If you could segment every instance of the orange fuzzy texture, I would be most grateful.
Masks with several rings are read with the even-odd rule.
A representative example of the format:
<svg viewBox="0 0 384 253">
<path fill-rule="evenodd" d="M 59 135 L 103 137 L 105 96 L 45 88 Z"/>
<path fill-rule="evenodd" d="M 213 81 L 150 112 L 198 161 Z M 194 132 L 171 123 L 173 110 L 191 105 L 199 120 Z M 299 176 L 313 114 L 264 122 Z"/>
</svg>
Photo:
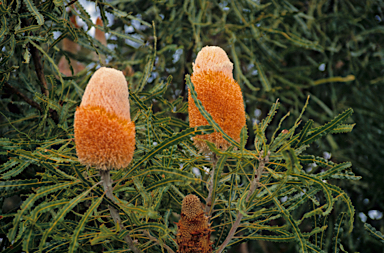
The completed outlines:
<svg viewBox="0 0 384 253">
<path fill-rule="evenodd" d="M 216 71 L 208 70 L 194 73 L 191 78 L 199 99 L 205 108 L 211 115 L 214 120 L 222 129 L 222 130 L 236 141 L 240 141 L 240 133 L 242 128 L 246 123 L 243 99 L 241 89 L 234 79 L 230 77 L 222 71 Z M 211 134 L 195 136 L 194 141 L 195 145 L 204 153 L 209 153 L 210 151 L 206 144 L 203 140 L 207 140 L 214 143 L 219 148 L 226 150 L 230 145 L 222 136 L 218 131 Z M 189 121 L 190 127 L 209 125 L 207 121 L 200 113 L 191 96 L 190 90 L 188 98 L 189 104 L 188 110 L 189 112 Z"/>
<path fill-rule="evenodd" d="M 205 216 L 201 203 L 198 197 L 194 195 L 190 194 L 185 197 L 182 204 L 181 219 L 177 224 L 178 228 L 177 239 L 178 247 L 179 245 L 178 253 L 208 253 L 212 252 L 212 243 L 210 240 L 211 231 L 210 226 L 208 222 L 208 217 Z"/>
<path fill-rule="evenodd" d="M 75 135 L 76 149 L 79 160 L 82 164 L 89 166 L 94 166 L 97 168 L 105 170 L 116 169 L 127 167 L 132 160 L 135 147 L 135 126 L 133 122 L 120 118 L 115 114 L 107 113 L 105 109 L 98 107 L 80 107 L 76 109 L 75 122 Z"/>
<path fill-rule="evenodd" d="M 127 83 L 121 71 L 109 68 L 101 68 L 94 73 L 87 86 L 84 93 L 81 105 L 76 110 L 74 122 L 76 150 L 79 160 L 83 164 L 89 166 L 94 166 L 98 169 L 107 170 L 124 168 L 128 166 L 132 159 L 135 147 L 135 124 L 131 122 L 129 109 L 128 90 Z"/>
</svg>

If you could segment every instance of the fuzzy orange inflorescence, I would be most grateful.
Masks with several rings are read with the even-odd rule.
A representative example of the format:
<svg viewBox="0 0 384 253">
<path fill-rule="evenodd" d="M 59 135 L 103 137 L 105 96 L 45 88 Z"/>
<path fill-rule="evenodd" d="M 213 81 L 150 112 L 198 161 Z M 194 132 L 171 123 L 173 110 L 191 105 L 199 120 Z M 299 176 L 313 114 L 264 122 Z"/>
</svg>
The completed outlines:
<svg viewBox="0 0 384 253">
<path fill-rule="evenodd" d="M 74 126 L 75 130 L 75 135 L 76 151 L 80 162 L 88 166 L 94 166 L 98 169 L 108 170 L 113 169 L 118 169 L 126 167 L 132 159 L 135 146 L 135 126 L 130 117 L 127 82 L 122 72 L 114 69 L 103 67 L 96 71 L 90 80 L 84 93 L 81 105 L 76 109 Z"/>
<path fill-rule="evenodd" d="M 208 222 L 208 217 L 204 213 L 201 202 L 197 196 L 190 194 L 185 197 L 182 203 L 181 218 L 177 225 L 178 226 L 177 241 L 179 248 L 178 253 L 208 253 L 212 252 L 212 243 L 210 240 L 210 236 L 212 231 Z"/>
<path fill-rule="evenodd" d="M 242 128 L 246 123 L 243 99 L 242 93 L 240 87 L 232 76 L 232 65 L 223 49 L 216 47 L 205 47 L 199 52 L 194 65 L 194 72 L 191 79 L 199 99 L 205 108 L 211 115 L 214 120 L 223 130 L 227 134 L 236 141 L 240 141 L 240 133 Z M 220 133 L 216 132 L 211 134 L 196 136 L 194 140 L 195 145 L 204 153 L 208 153 L 209 149 L 204 141 L 205 140 L 212 142 L 218 147 L 225 150 L 230 144 L 224 139 Z M 208 125 L 207 120 L 202 116 L 194 102 L 189 91 L 189 108 L 188 106 L 190 127 Z"/>
</svg>

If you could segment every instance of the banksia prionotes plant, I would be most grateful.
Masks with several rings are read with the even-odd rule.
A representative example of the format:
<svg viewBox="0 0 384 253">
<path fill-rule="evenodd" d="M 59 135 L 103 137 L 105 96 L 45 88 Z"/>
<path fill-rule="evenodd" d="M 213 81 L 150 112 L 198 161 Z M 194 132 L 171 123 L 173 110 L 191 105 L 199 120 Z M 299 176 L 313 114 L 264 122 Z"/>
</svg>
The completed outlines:
<svg viewBox="0 0 384 253">
<path fill-rule="evenodd" d="M 222 130 L 236 141 L 240 141 L 240 133 L 246 122 L 243 99 L 242 93 L 240 87 L 233 78 L 232 72 L 233 66 L 224 50 L 219 47 L 213 46 L 205 46 L 198 54 L 195 62 L 193 66 L 193 74 L 191 78 L 195 88 L 198 98 L 202 103 L 206 110 L 211 115 L 214 120 L 222 129 Z M 195 145 L 204 153 L 209 153 L 209 149 L 204 141 L 205 140 L 212 142 L 218 147 L 225 150 L 230 145 L 222 136 L 218 131 L 212 134 L 196 136 L 194 140 Z M 190 127 L 208 125 L 207 120 L 202 116 L 194 102 L 189 91 L 189 108 L 188 106 Z"/>
<path fill-rule="evenodd" d="M 191 194 L 186 196 L 183 200 L 182 204 L 181 217 L 177 225 L 178 229 L 177 238 L 177 243 L 179 247 L 178 253 L 208 253 L 212 252 L 212 243 L 210 240 L 211 230 L 208 217 L 204 213 L 202 205 L 198 197 Z"/>
<path fill-rule="evenodd" d="M 132 159 L 135 146 L 135 126 L 130 117 L 130 107 L 128 97 L 129 96 L 127 82 L 122 72 L 114 69 L 102 67 L 94 73 L 85 90 L 80 107 L 76 109 L 74 126 L 75 132 L 76 152 L 81 163 L 88 166 L 95 166 L 97 169 L 104 170 L 118 169 L 126 167 Z"/>
</svg>

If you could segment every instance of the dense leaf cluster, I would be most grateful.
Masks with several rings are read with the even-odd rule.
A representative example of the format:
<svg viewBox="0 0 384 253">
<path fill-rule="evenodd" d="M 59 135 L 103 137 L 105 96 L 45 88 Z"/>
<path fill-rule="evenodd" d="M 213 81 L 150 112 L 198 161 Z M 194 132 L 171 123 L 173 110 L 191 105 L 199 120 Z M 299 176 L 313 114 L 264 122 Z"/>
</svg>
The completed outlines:
<svg viewBox="0 0 384 253">
<path fill-rule="evenodd" d="M 220 131 L 233 146 L 224 152 L 211 143 L 206 143 L 218 159 L 213 177 L 215 202 L 212 221 L 214 249 L 219 249 L 237 216 L 244 216 L 235 238 L 227 246 L 249 241 L 250 246 L 289 252 L 315 252 L 364 251 L 367 243 L 380 250 L 384 235 L 368 224 L 357 223 L 354 234 L 360 236 L 359 242 L 348 235 L 355 223 L 355 210 L 384 209 L 379 169 L 383 163 L 383 115 L 384 109 L 378 94 L 383 91 L 383 1 L 257 1 L 247 0 L 231 1 L 97 1 L 95 5 L 105 26 L 95 26 L 81 1 L 66 1 L 0 0 L 0 7 L 0 135 L 0 235 L 2 239 L 0 249 L 9 252 L 114 251 L 128 248 L 123 239 L 128 232 L 143 252 L 176 251 L 175 234 L 183 197 L 192 192 L 203 200 L 207 197 L 208 170 L 212 165 L 212 160 L 199 154 L 190 137 Z M 137 146 L 133 161 L 126 169 L 113 172 L 114 192 L 120 204 L 116 204 L 104 196 L 97 170 L 82 166 L 77 160 L 73 137 L 73 117 L 89 78 L 100 65 L 130 71 L 126 78 L 129 82 L 132 120 L 136 125 Z M 235 67 L 234 77 L 242 87 L 248 119 L 239 143 L 225 135 L 199 101 L 189 77 L 196 54 L 204 45 L 218 45 L 227 51 Z M 211 125 L 189 129 L 187 117 L 187 86 L 200 111 Z M 63 55 L 72 68 L 74 60 L 81 62 L 87 67 L 74 76 L 63 76 L 57 64 Z M 109 217 L 108 204 L 119 210 L 127 230 L 123 230 Z M 93 26 L 107 33 L 108 46 L 87 33 Z M 63 39 L 70 39 L 82 47 L 76 54 L 62 49 Z M 360 183 L 346 160 L 352 160 L 356 172 L 372 180 L 368 189 L 367 181 Z M 258 186 L 249 199 L 247 195 L 256 177 Z M 85 23 L 84 27 L 79 27 L 69 20 L 73 16 Z M 260 162 L 266 155 L 270 158 L 263 171 L 259 169 Z M 332 160 L 321 157 L 323 151 L 331 151 Z M 114 14 L 114 22 L 109 24 L 106 13 Z M 353 122 L 357 122 L 357 128 L 346 135 L 330 135 L 349 132 L 354 128 Z M 372 200 L 368 207 L 363 204 L 364 197 Z M 311 106 L 305 103 L 307 95 L 311 96 Z M 349 106 L 355 109 L 353 121 L 347 118 L 353 113 Z"/>
</svg>

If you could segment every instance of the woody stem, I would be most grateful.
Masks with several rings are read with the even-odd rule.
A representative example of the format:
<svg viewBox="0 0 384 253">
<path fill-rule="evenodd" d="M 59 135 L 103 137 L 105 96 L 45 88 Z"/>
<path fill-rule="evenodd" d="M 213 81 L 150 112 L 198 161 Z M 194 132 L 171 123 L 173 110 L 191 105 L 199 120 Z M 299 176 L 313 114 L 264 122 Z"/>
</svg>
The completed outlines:
<svg viewBox="0 0 384 253">
<path fill-rule="evenodd" d="M 117 204 L 117 202 L 113 194 L 112 181 L 110 176 L 110 172 L 107 170 L 100 170 L 100 174 L 103 185 L 104 191 L 106 191 L 106 196 L 110 199 L 115 203 Z M 121 218 L 118 211 L 112 206 L 108 205 L 108 208 L 113 219 L 115 224 L 119 226 L 122 230 L 126 230 L 121 220 Z M 125 241 L 128 245 L 131 250 L 135 253 L 142 253 L 142 251 L 140 250 L 135 246 L 133 241 L 131 237 L 127 234 L 124 238 Z"/>
<path fill-rule="evenodd" d="M 206 199 L 206 203 L 205 212 L 206 216 L 210 216 L 213 210 L 214 200 L 212 200 L 213 188 L 214 185 L 213 184 L 215 169 L 216 165 L 218 160 L 216 154 L 213 153 L 211 156 L 212 166 L 210 173 L 211 174 L 210 177 L 208 185 L 209 191 L 208 196 Z"/>
<path fill-rule="evenodd" d="M 259 161 L 259 165 L 255 173 L 255 177 L 252 181 L 248 192 L 246 198 L 246 202 L 248 202 L 250 197 L 254 192 L 259 185 L 259 181 L 263 171 L 264 171 L 265 164 L 269 162 L 269 151 L 268 153 L 264 158 L 263 156 L 264 152 L 262 151 L 260 152 Z M 242 213 L 238 212 L 237 217 L 230 231 L 225 240 L 220 246 L 216 253 L 221 253 L 231 240 L 233 237 L 237 229 L 238 228 L 243 217 Z"/>
</svg>

